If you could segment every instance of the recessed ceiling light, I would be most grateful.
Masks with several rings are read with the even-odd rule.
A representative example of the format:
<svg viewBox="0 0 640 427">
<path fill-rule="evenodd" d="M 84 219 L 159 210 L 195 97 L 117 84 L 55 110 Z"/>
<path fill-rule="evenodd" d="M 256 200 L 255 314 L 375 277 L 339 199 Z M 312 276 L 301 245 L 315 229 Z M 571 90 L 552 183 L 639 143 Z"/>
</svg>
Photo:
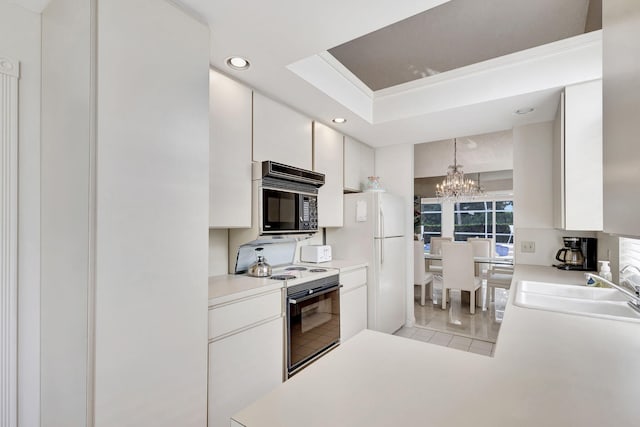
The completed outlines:
<svg viewBox="0 0 640 427">
<path fill-rule="evenodd" d="M 515 111 L 514 114 L 519 115 L 523 115 L 528 114 L 536 110 L 532 107 L 528 107 L 526 108 L 522 108 Z"/>
<path fill-rule="evenodd" d="M 347 120 L 345 118 L 339 117 L 337 117 L 332 120 L 332 121 L 337 124 L 342 124 L 346 122 Z"/>
<path fill-rule="evenodd" d="M 235 70 L 245 70 L 249 68 L 250 64 L 248 60 L 244 58 L 238 56 L 234 56 L 227 59 L 226 62 L 227 66 Z"/>
</svg>

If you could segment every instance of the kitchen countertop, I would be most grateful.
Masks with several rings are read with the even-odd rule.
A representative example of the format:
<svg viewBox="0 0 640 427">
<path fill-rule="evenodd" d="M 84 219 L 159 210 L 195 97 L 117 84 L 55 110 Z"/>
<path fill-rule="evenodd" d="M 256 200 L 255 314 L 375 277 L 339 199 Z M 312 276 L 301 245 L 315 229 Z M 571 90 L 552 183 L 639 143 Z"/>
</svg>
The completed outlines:
<svg viewBox="0 0 640 427">
<path fill-rule="evenodd" d="M 283 288 L 285 284 L 283 281 L 266 278 L 260 278 L 252 277 L 244 275 L 222 275 L 209 277 L 209 283 L 208 294 L 210 307 L 216 305 L 250 296 Z M 368 266 L 367 261 L 353 260 L 332 260 L 332 261 L 321 263 L 298 263 L 319 268 L 332 268 L 337 269 L 342 273 Z"/>
<path fill-rule="evenodd" d="M 284 288 L 284 282 L 267 278 L 258 278 L 245 275 L 220 275 L 209 277 L 208 287 L 209 307 L 216 305 L 262 293 Z"/>
<path fill-rule="evenodd" d="M 445 426 L 489 425 L 494 426 L 637 426 L 640 418 L 637 408 L 640 368 L 637 358 L 640 353 L 640 324 L 536 310 L 512 305 L 515 292 L 511 292 L 493 358 L 367 330 L 360 333 L 267 395 L 234 416 L 235 420 L 247 427 L 268 426 L 364 426 L 416 425 Z M 584 284 L 583 273 L 560 271 L 550 267 L 516 265 L 514 283 L 520 280 L 554 281 L 559 283 Z"/>
<path fill-rule="evenodd" d="M 363 260 L 339 260 L 335 259 L 327 262 L 317 263 L 301 262 L 301 264 L 312 266 L 316 266 L 322 268 L 333 268 L 338 269 L 342 273 L 361 268 L 369 266 L 367 262 Z"/>
</svg>

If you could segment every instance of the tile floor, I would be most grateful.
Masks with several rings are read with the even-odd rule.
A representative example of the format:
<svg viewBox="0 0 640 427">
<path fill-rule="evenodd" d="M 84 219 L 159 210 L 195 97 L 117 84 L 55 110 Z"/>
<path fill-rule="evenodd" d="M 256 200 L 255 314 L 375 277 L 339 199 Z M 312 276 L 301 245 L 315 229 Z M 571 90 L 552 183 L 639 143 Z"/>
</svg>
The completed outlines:
<svg viewBox="0 0 640 427">
<path fill-rule="evenodd" d="M 494 344 L 490 342 L 461 336 L 429 329 L 417 326 L 410 328 L 404 327 L 397 331 L 394 335 L 438 345 L 444 346 L 487 356 L 493 356 Z"/>
<path fill-rule="evenodd" d="M 496 301 L 489 303 L 486 311 L 477 306 L 475 314 L 470 314 L 468 298 L 462 298 L 461 291 L 451 290 L 450 301 L 446 310 L 442 310 L 440 304 L 435 303 L 431 300 L 427 300 L 424 307 L 419 304 L 419 291 L 417 287 L 416 297 L 414 305 L 416 324 L 414 328 L 401 328 L 395 335 L 476 353 L 491 356 L 497 339 L 508 294 L 508 290 L 496 289 Z M 483 298 L 486 297 L 486 289 L 483 287 Z M 436 283 L 437 290 L 442 284 Z M 437 303 L 441 297 L 437 294 Z"/>
</svg>

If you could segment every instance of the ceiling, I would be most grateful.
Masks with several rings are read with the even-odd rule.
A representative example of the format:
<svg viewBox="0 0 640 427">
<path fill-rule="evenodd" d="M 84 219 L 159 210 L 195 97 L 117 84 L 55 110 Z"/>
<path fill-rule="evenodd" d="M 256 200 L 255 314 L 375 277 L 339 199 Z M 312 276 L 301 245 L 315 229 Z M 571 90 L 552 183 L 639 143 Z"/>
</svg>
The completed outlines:
<svg viewBox="0 0 640 427">
<path fill-rule="evenodd" d="M 578 35 L 590 31 L 601 29 L 601 9 L 595 8 L 596 0 L 541 0 L 531 1 L 497 0 L 453 0 L 328 50 L 331 54 L 373 91 L 411 81 Z"/>
<path fill-rule="evenodd" d="M 212 66 L 258 91 L 342 132 L 375 147 L 397 144 L 413 144 L 509 129 L 515 126 L 554 119 L 561 87 L 602 77 L 602 31 L 596 31 L 473 64 L 377 90 L 373 90 L 326 51 L 439 6 L 462 1 L 449 15 L 460 22 L 451 26 L 465 34 L 463 22 L 474 22 L 472 0 L 416 0 L 408 1 L 386 0 L 324 0 L 320 2 L 302 2 L 298 0 L 280 0 L 273 2 L 258 0 L 168 0 L 178 4 L 209 25 L 211 37 L 210 62 Z M 525 33 L 550 20 L 576 27 L 584 18 L 584 6 L 576 18 L 576 9 L 562 8 L 563 17 L 547 15 L 524 26 Z M 504 13 L 490 25 L 500 29 L 497 40 L 504 42 L 516 36 L 511 13 Z M 251 67 L 243 72 L 226 68 L 226 59 L 237 54 L 251 60 Z M 538 3 L 548 6 L 554 0 L 482 0 L 483 7 L 500 2 L 517 3 L 528 10 Z M 473 52 L 467 42 L 456 39 L 446 43 L 448 51 Z M 49 0 L 9 0 L 40 12 Z M 536 110 L 523 116 L 513 114 L 514 110 L 531 106 Z M 331 120 L 337 116 L 347 118 L 347 123 L 336 125 Z M 422 56 L 415 48 L 406 49 L 415 59 Z M 579 3 L 587 0 L 562 0 L 562 4 Z M 457 38 L 457 30 L 448 32 Z M 593 14 L 587 12 L 587 22 Z"/>
</svg>

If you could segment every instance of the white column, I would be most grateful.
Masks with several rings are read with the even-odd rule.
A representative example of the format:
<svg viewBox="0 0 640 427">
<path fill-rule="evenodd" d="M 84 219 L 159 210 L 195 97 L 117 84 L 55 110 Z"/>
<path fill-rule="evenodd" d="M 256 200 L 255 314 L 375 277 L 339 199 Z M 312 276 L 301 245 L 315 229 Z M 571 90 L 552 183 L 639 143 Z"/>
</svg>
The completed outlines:
<svg viewBox="0 0 640 427">
<path fill-rule="evenodd" d="M 18 93 L 19 63 L 0 55 L 0 172 L 0 289 L 0 427 L 17 427 L 17 280 L 17 203 Z"/>
</svg>

